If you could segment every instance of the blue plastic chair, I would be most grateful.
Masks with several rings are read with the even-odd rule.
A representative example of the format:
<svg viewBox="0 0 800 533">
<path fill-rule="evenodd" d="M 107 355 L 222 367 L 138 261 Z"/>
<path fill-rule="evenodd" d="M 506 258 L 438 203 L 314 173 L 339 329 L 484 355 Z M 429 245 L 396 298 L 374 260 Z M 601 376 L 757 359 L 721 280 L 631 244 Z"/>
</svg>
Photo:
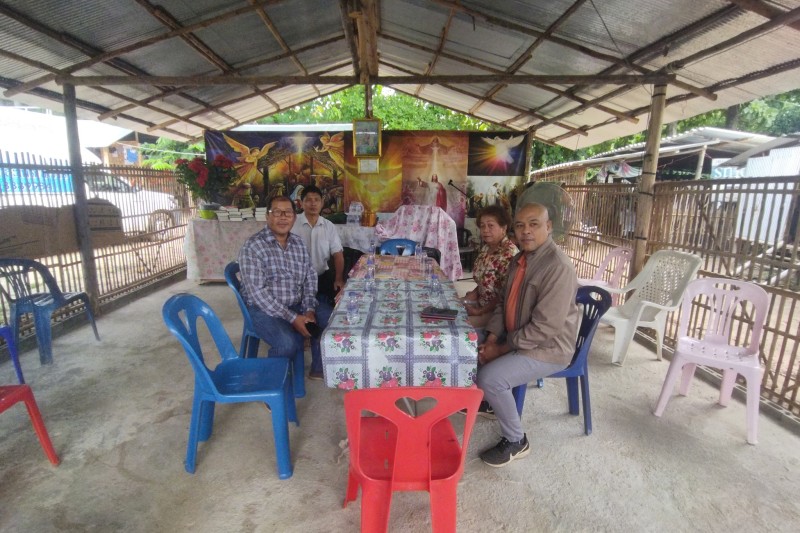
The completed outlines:
<svg viewBox="0 0 800 533">
<path fill-rule="evenodd" d="M 290 454 L 288 421 L 293 421 L 299 426 L 289 372 L 289 361 L 284 358 L 240 358 L 219 319 L 210 307 L 202 299 L 190 294 L 178 294 L 170 298 L 163 306 L 162 313 L 167 328 L 181 342 L 195 373 L 195 387 L 185 466 L 186 472 L 195 473 L 198 442 L 208 440 L 212 434 L 215 403 L 264 402 L 271 411 L 278 472 L 280 479 L 290 478 L 293 473 Z M 222 360 L 212 371 L 206 364 L 198 336 L 198 318 L 204 320 Z"/>
<path fill-rule="evenodd" d="M 7 348 L 19 382 L 21 384 L 25 384 L 24 379 L 19 360 L 17 348 L 12 329 L 6 325 L 2 325 L 0 328 L 0 335 L 5 339 Z"/>
<path fill-rule="evenodd" d="M 417 243 L 414 240 L 398 238 L 399 239 L 390 239 L 381 243 L 379 250 L 380 255 L 396 255 L 409 256 L 414 255 Z M 403 254 L 399 253 L 398 247 L 404 247 Z"/>
<path fill-rule="evenodd" d="M 257 335 L 247 308 L 241 295 L 241 283 L 239 277 L 240 268 L 238 262 L 234 261 L 226 265 L 224 273 L 227 284 L 234 292 L 243 317 L 243 329 L 239 352 L 239 357 L 257 357 L 260 339 Z M 292 375 L 295 398 L 305 398 L 304 367 L 305 362 L 304 352 L 301 348 L 293 357 L 290 371 Z"/>
<path fill-rule="evenodd" d="M 585 435 L 590 435 L 592 431 L 591 412 L 588 373 L 588 355 L 593 337 L 602 315 L 611 307 L 612 301 L 610 294 L 601 288 L 593 286 L 583 286 L 578 289 L 576 297 L 576 303 L 583 306 L 583 314 L 576 343 L 576 347 L 572 361 L 567 368 L 551 375 L 547 378 L 566 378 L 568 398 L 569 413 L 577 416 L 580 412 L 578 393 L 578 381 L 580 377 L 580 391 L 583 402 Z M 512 390 L 520 417 L 522 414 L 527 387 L 526 383 L 516 387 Z"/>
<path fill-rule="evenodd" d="M 15 345 L 19 347 L 19 327 L 20 317 L 28 312 L 33 314 L 35 329 L 39 350 L 41 364 L 52 364 L 52 341 L 51 318 L 54 311 L 78 301 L 82 301 L 96 339 L 100 340 L 88 295 L 84 292 L 62 292 L 54 278 L 46 266 L 34 260 L 19 258 L 0 258 L 0 278 L 5 278 L 5 283 L 0 283 L 0 291 L 10 304 L 10 326 L 13 332 Z"/>
</svg>

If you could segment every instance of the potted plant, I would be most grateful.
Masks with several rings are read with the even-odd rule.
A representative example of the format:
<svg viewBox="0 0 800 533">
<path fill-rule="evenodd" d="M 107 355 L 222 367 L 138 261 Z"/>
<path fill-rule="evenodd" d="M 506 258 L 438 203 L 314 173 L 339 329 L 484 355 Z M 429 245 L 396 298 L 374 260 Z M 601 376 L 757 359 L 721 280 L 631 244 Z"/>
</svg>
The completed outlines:
<svg viewBox="0 0 800 533">
<path fill-rule="evenodd" d="M 176 160 L 177 181 L 185 185 L 195 201 L 200 204 L 200 216 L 204 218 L 214 218 L 214 212 L 204 213 L 202 211 L 209 211 L 206 206 L 212 203 L 221 195 L 225 193 L 238 175 L 231 160 L 220 153 L 210 162 L 202 157 L 196 157 L 192 160 L 182 159 Z"/>
</svg>

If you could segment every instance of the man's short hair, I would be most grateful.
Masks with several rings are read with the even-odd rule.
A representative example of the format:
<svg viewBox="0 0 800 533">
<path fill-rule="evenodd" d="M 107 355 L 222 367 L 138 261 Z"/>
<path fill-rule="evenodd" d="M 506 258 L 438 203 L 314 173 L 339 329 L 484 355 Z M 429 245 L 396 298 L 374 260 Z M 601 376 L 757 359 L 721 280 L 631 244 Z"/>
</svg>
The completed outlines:
<svg viewBox="0 0 800 533">
<path fill-rule="evenodd" d="M 315 193 L 319 195 L 321 199 L 323 196 L 321 189 L 314 185 L 309 185 L 304 188 L 300 195 L 301 197 L 301 201 L 304 200 L 309 193 Z"/>
<path fill-rule="evenodd" d="M 269 199 L 267 205 L 267 209 L 268 211 L 272 209 L 273 204 L 277 201 L 284 201 L 294 205 L 291 199 L 286 196 L 281 195 L 283 196 L 275 196 Z"/>
</svg>

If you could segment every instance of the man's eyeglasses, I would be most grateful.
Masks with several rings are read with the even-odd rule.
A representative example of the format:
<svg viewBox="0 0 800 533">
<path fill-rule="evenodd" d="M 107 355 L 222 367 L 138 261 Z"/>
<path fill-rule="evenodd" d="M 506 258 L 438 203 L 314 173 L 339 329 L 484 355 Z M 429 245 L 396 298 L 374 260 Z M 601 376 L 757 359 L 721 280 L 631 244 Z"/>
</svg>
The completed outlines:
<svg viewBox="0 0 800 533">
<path fill-rule="evenodd" d="M 272 209 L 268 212 L 277 218 L 283 217 L 284 218 L 290 218 L 294 215 L 294 211 L 290 210 L 280 210 Z"/>
</svg>

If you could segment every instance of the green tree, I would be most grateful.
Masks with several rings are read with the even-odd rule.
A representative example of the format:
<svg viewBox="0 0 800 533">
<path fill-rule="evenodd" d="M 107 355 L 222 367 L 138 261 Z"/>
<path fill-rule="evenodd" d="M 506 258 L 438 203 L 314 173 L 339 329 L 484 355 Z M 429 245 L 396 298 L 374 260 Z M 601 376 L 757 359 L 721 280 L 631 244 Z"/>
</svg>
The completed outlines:
<svg viewBox="0 0 800 533">
<path fill-rule="evenodd" d="M 158 170 L 173 170 L 175 167 L 175 160 L 183 158 L 185 159 L 204 154 L 204 142 L 199 142 L 190 144 L 172 140 L 161 136 L 156 143 L 142 143 L 141 147 L 144 158 L 142 165 L 148 167 Z"/>
</svg>

